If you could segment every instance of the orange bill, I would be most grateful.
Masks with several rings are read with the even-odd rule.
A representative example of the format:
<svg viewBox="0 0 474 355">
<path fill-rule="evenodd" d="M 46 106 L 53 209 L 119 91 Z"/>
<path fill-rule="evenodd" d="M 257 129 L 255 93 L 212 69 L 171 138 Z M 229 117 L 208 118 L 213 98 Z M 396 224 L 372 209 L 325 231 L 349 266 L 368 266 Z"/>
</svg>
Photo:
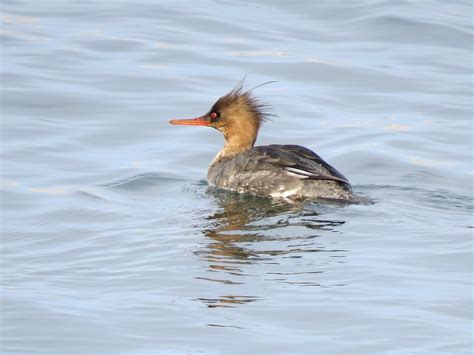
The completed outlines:
<svg viewBox="0 0 474 355">
<path fill-rule="evenodd" d="M 195 118 L 189 119 L 173 119 L 169 121 L 170 124 L 175 125 L 182 125 L 201 126 L 209 126 L 210 122 L 208 120 L 206 115 Z"/>
</svg>

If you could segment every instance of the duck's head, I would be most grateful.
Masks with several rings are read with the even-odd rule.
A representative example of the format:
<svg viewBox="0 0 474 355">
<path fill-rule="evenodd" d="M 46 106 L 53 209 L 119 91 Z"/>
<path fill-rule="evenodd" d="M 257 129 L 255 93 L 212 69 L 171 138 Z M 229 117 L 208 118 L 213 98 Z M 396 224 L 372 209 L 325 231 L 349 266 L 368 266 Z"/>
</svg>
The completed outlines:
<svg viewBox="0 0 474 355">
<path fill-rule="evenodd" d="M 225 138 L 225 146 L 229 148 L 233 147 L 238 150 L 244 150 L 250 148 L 254 145 L 261 124 L 273 114 L 269 110 L 269 106 L 263 104 L 256 99 L 251 90 L 243 91 L 241 82 L 231 91 L 217 100 L 208 112 L 203 115 L 196 118 L 188 119 L 176 119 L 170 120 L 170 124 L 177 125 L 205 126 L 214 128 L 222 132 Z"/>
</svg>

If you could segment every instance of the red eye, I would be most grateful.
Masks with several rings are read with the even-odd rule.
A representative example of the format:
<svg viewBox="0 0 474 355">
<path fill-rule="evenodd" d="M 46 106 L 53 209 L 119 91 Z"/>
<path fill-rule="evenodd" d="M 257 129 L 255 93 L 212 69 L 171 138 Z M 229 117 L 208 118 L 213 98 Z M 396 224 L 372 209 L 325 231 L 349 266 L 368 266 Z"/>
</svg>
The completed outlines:
<svg viewBox="0 0 474 355">
<path fill-rule="evenodd" d="M 216 119 L 218 116 L 219 115 L 215 112 L 211 112 L 210 114 L 210 118 L 212 119 Z"/>
</svg>

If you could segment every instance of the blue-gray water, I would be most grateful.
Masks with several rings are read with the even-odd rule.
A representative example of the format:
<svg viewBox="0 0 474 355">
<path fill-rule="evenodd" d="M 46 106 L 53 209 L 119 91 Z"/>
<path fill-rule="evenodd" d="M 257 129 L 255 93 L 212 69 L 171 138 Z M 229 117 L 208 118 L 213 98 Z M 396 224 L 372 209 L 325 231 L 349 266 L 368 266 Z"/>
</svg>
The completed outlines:
<svg viewBox="0 0 474 355">
<path fill-rule="evenodd" d="M 472 1 L 392 1 L 388 0 L 320 1 L 23 1 L 1 1 L 2 135 L 1 354 L 471 354 L 473 312 L 472 281 L 472 38 Z M 374 205 L 343 207 L 313 204 L 292 207 L 208 190 L 205 180 L 207 166 L 223 142 L 218 132 L 204 127 L 169 127 L 169 118 L 197 116 L 207 111 L 216 98 L 230 90 L 245 74 L 248 87 L 273 79 L 279 82 L 257 89 L 256 94 L 272 106 L 279 117 L 263 127 L 257 144 L 282 143 L 301 144 L 316 151 L 351 180 L 356 191 L 377 201 Z"/>
</svg>

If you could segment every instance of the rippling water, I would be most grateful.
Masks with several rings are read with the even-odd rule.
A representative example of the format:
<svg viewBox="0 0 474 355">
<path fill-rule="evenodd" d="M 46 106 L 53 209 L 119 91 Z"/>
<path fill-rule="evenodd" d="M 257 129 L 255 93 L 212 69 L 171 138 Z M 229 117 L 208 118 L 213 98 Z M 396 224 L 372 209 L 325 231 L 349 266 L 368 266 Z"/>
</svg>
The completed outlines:
<svg viewBox="0 0 474 355">
<path fill-rule="evenodd" d="M 2 130 L 1 354 L 470 354 L 472 350 L 472 182 L 474 171 L 472 163 L 472 5 L 470 1 L 396 1 L 370 0 L 325 2 L 247 1 L 139 1 L 141 2 L 4 1 L 1 8 Z M 350 179 L 356 191 L 375 200 L 370 206 L 291 205 L 210 190 L 204 179 L 208 165 L 223 141 L 215 130 L 168 126 L 168 118 L 194 116 L 206 112 L 215 99 L 230 90 L 246 74 L 248 87 L 273 79 L 279 82 L 257 89 L 257 93 L 280 117 L 263 127 L 258 143 L 300 144 L 315 150 Z"/>
</svg>

